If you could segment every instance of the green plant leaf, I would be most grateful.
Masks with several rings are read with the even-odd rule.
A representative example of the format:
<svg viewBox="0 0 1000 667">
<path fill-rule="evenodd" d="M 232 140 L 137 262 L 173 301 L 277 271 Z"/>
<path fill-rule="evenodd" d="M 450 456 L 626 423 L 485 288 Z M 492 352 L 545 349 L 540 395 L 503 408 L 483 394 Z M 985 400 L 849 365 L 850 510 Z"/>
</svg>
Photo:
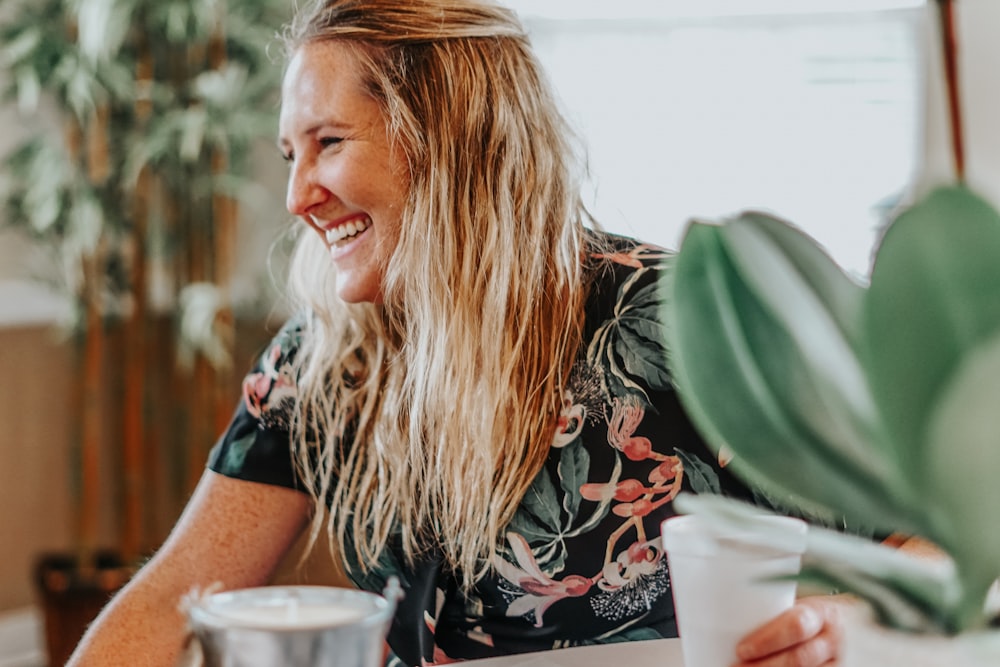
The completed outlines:
<svg viewBox="0 0 1000 667">
<path fill-rule="evenodd" d="M 924 450 L 929 416 L 935 413 L 936 402 L 966 352 L 1000 330 L 1000 216 L 991 206 L 964 187 L 940 188 L 900 216 L 887 231 L 877 251 L 870 287 L 864 302 L 864 331 L 868 345 L 865 362 L 873 391 L 891 438 L 895 462 L 914 490 L 926 489 L 940 473 L 942 463 L 938 449 L 930 463 Z M 922 503 L 922 514 L 935 535 L 947 535 L 953 515 L 929 499 Z"/>
<path fill-rule="evenodd" d="M 910 525 L 881 478 L 871 473 L 868 463 L 839 452 L 822 430 L 822 413 L 830 408 L 815 393 L 818 371 L 803 355 L 793 334 L 771 312 L 768 300 L 758 296 L 762 281 L 748 281 L 731 255 L 733 242 L 721 226 L 695 223 L 687 230 L 671 281 L 665 281 L 670 360 L 677 388 L 689 414 L 709 442 L 717 449 L 726 444 L 737 454 L 731 465 L 736 472 L 785 505 L 799 506 L 809 515 L 846 516 L 851 524 L 892 529 Z M 764 262 L 780 254 L 781 247 L 774 243 Z M 792 273 L 782 279 L 799 280 Z"/>
<path fill-rule="evenodd" d="M 906 632 L 943 633 L 952 631 L 953 627 L 946 617 L 942 617 L 939 609 L 931 602 L 920 597 L 920 589 L 912 590 L 903 583 L 874 578 L 834 563 L 805 563 L 798 579 L 800 585 L 832 589 L 839 593 L 851 594 L 863 601 L 871 608 L 877 622 L 883 626 Z"/>
<path fill-rule="evenodd" d="M 106 62 L 120 51 L 128 33 L 132 17 L 131 12 L 133 3 L 120 0 L 88 0 L 84 2 L 79 2 L 75 9 L 78 26 L 80 48 L 84 56 L 94 63 Z"/>
<path fill-rule="evenodd" d="M 932 536 L 957 560 L 965 584 L 969 607 L 974 608 L 981 605 L 991 584 L 1000 574 L 1000 530 L 995 529 L 993 511 L 1000 507 L 1000 484 L 996 478 L 1000 467 L 1000 330 L 993 337 L 964 355 L 957 370 L 943 388 L 928 420 L 924 459 L 926 467 L 925 501 L 947 519 L 939 528 L 940 534 Z"/>
<path fill-rule="evenodd" d="M 891 468 L 886 458 L 874 402 L 856 351 L 862 304 L 863 290 L 843 273 L 812 239 L 783 221 L 761 214 L 750 213 L 739 216 L 721 229 L 727 251 L 740 276 L 789 337 L 799 356 L 796 364 L 805 381 L 795 390 L 808 393 L 808 400 L 798 401 L 805 409 L 798 412 L 815 432 L 852 466 L 868 470 L 886 484 L 894 484 Z"/>
</svg>

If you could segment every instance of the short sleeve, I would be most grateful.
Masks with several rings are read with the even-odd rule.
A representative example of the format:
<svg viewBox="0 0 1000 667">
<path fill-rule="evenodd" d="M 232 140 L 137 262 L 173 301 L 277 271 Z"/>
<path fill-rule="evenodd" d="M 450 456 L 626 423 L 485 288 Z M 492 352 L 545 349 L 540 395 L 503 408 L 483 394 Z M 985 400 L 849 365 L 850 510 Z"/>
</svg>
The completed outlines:
<svg viewBox="0 0 1000 667">
<path fill-rule="evenodd" d="M 217 473 L 233 478 L 304 490 L 294 471 L 289 425 L 291 413 L 295 406 L 296 386 L 292 363 L 301 339 L 302 321 L 299 317 L 287 322 L 267 346 L 243 381 L 241 399 L 226 430 L 215 444 L 209 455 L 208 468 Z"/>
</svg>

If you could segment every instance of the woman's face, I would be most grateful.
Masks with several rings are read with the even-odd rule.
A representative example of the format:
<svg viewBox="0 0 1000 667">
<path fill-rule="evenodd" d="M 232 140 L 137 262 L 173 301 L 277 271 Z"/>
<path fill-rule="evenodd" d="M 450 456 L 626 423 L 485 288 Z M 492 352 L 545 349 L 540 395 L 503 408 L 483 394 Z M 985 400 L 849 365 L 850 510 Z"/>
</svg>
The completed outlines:
<svg viewBox="0 0 1000 667">
<path fill-rule="evenodd" d="M 386 123 L 377 105 L 362 86 L 355 54 L 347 47 L 334 41 L 303 44 L 293 55 L 283 82 L 278 144 L 290 167 L 286 206 L 291 213 L 300 217 L 321 236 L 337 269 L 337 293 L 346 302 L 380 302 L 384 272 L 399 237 L 408 186 L 406 162 L 399 150 L 391 147 Z"/>
</svg>

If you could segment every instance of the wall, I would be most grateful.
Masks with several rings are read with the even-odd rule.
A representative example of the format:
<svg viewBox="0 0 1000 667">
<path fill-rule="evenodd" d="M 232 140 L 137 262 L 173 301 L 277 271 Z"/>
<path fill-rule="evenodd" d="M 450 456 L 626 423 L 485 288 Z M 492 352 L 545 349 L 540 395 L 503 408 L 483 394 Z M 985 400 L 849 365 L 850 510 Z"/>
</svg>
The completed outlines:
<svg viewBox="0 0 1000 667">
<path fill-rule="evenodd" d="M 64 414 L 70 398 L 68 377 L 71 372 L 71 356 L 67 347 L 55 340 L 50 329 L 33 326 L 0 328 L 0 366 L 3 376 L 0 386 L 0 531 L 0 610 L 23 606 L 32 600 L 29 576 L 32 560 L 39 552 L 67 548 L 71 542 L 70 494 L 67 471 L 71 428 Z"/>
</svg>

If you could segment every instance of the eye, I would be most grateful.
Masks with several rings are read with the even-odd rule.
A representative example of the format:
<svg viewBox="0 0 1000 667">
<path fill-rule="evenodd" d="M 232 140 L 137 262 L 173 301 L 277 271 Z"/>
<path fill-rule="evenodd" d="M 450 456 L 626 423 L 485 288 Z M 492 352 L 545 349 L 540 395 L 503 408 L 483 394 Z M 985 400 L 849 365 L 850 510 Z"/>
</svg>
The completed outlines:
<svg viewBox="0 0 1000 667">
<path fill-rule="evenodd" d="M 294 153 L 290 151 L 288 152 L 281 151 L 280 153 L 281 159 L 287 163 L 290 163 L 294 161 Z"/>
<path fill-rule="evenodd" d="M 318 139 L 318 142 L 322 148 L 326 148 L 338 145 L 345 140 L 341 137 L 322 137 Z"/>
</svg>

